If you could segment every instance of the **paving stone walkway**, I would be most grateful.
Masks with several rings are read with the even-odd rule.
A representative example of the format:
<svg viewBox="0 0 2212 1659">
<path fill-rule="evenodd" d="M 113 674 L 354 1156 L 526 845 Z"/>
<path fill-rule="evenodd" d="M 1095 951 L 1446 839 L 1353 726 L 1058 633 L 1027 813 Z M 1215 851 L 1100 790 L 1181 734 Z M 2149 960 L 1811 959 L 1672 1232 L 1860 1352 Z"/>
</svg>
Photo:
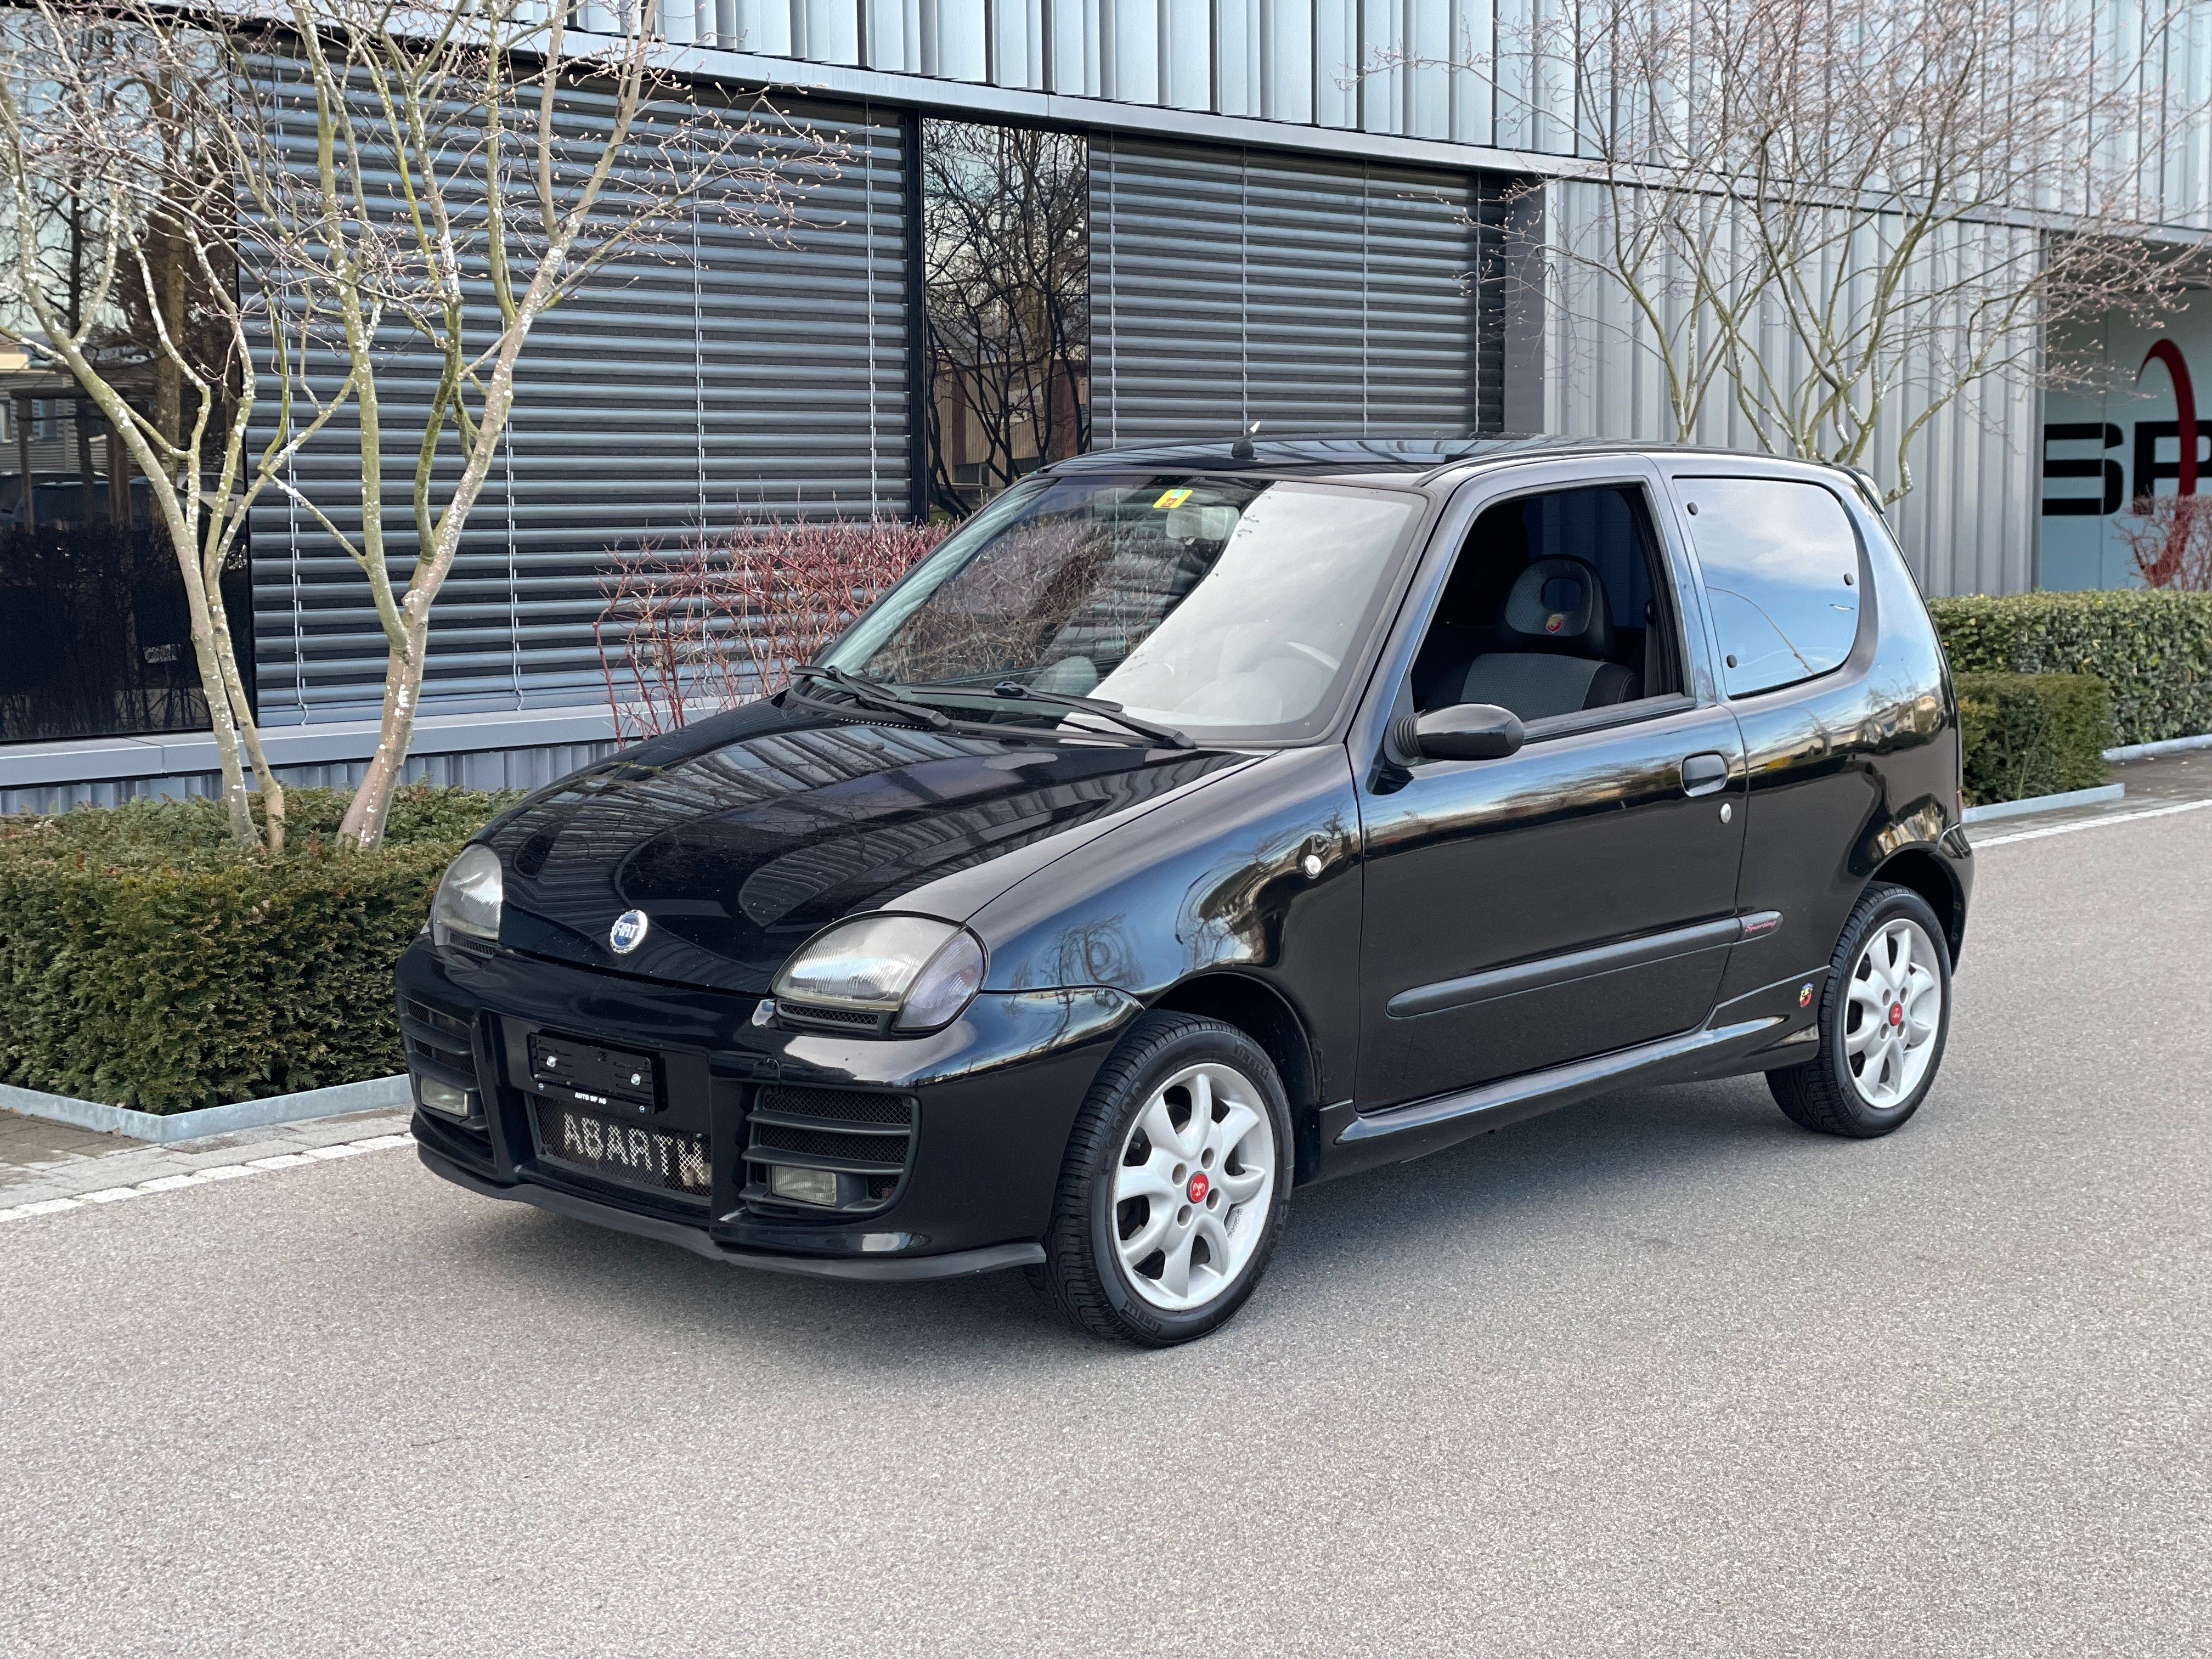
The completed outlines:
<svg viewBox="0 0 2212 1659">
<path fill-rule="evenodd" d="M 319 1148 L 403 1132 L 409 1119 L 405 1112 L 374 1111 L 254 1129 L 162 1146 L 154 1146 L 0 1111 L 0 1210 L 141 1185 L 146 1182 Z"/>
</svg>

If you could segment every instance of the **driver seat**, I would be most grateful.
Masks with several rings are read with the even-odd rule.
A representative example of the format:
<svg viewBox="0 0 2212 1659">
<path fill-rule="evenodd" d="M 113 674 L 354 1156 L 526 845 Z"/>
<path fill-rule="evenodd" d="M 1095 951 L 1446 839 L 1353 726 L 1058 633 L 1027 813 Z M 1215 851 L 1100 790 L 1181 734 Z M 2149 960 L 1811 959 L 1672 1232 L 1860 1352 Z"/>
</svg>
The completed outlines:
<svg viewBox="0 0 2212 1659">
<path fill-rule="evenodd" d="M 1503 648 L 1474 657 L 1456 688 L 1447 678 L 1437 689 L 1435 702 L 1490 703 L 1508 708 L 1524 721 L 1629 702 L 1643 696 L 1638 672 L 1610 659 L 1615 640 L 1605 591 L 1595 568 L 1578 557 L 1553 556 L 1534 561 L 1516 578 L 1500 609 L 1495 629 Z"/>
</svg>

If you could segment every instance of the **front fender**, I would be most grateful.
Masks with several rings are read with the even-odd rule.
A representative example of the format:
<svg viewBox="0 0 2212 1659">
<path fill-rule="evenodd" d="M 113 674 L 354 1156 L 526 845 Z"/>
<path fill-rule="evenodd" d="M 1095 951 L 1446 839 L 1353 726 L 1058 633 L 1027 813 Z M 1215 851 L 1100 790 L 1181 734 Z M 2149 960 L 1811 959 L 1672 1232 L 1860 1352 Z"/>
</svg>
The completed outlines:
<svg viewBox="0 0 2212 1659">
<path fill-rule="evenodd" d="M 1307 1025 L 1328 1076 L 1317 1079 L 1328 1099 L 1349 1091 L 1354 1046 L 1362 877 L 1352 771 L 1345 749 L 1334 744 L 1284 750 L 1118 828 L 1010 888 L 970 918 L 989 951 L 986 989 L 1010 993 L 1086 986 L 1110 988 L 1149 1003 L 1194 975 L 1228 969 L 1262 981 L 1281 994 Z"/>
</svg>

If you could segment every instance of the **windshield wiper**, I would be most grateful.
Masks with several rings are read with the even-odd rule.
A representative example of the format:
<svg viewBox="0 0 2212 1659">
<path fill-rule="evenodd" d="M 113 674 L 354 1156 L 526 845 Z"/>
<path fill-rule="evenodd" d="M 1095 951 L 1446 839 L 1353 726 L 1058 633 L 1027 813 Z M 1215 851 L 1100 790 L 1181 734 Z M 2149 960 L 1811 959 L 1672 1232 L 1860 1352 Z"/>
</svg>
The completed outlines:
<svg viewBox="0 0 2212 1659">
<path fill-rule="evenodd" d="M 917 720 L 931 729 L 941 731 L 951 728 L 952 721 L 942 711 L 925 706 L 886 684 L 861 678 L 837 667 L 817 665 L 803 665 L 793 672 L 794 683 L 803 678 L 821 680 L 840 690 L 859 704 Z M 801 690 L 800 695 L 821 707 L 820 701 Z"/>
<path fill-rule="evenodd" d="M 1119 702 L 1069 694 L 1035 690 L 1012 680 L 1003 680 L 989 689 L 952 684 L 927 684 L 909 689 L 938 693 L 986 696 L 1008 701 L 1031 701 L 1093 714 L 1119 725 L 1163 746 L 1178 749 L 1195 749 L 1195 742 L 1182 731 L 1130 715 Z"/>
</svg>

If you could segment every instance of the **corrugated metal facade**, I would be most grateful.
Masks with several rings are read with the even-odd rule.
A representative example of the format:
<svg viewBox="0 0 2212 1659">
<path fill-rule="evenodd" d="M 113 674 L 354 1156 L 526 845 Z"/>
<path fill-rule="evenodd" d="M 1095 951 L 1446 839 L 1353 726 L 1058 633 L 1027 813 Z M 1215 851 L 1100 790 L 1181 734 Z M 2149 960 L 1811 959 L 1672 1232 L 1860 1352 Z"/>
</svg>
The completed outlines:
<svg viewBox="0 0 2212 1659">
<path fill-rule="evenodd" d="M 1091 145 L 1093 434 L 1100 447 L 1237 434 L 1257 420 L 1269 431 L 1397 435 L 1498 430 L 1503 410 L 1503 304 L 1494 264 L 1502 208 L 1497 183 L 1480 177 L 1101 137 Z"/>
<path fill-rule="evenodd" d="M 662 0 L 663 29 L 670 40 L 750 54 L 1114 102 L 1563 156 L 1578 152 L 1573 115 L 1582 64 L 1530 52 L 1564 14 L 1557 0 Z M 2189 5 L 2159 46 L 2160 110 L 2140 141 L 2156 151 L 2157 216 L 2171 225 L 2212 228 L 2212 8 Z M 2094 19 L 2118 49 L 2170 12 L 2165 0 L 2076 0 L 2081 15 Z"/>
<path fill-rule="evenodd" d="M 1984 380 L 1928 422 L 1906 450 L 1915 488 L 1889 509 L 1901 544 L 1924 590 L 1932 594 L 2021 592 L 2034 586 L 2038 395 L 2033 377 L 2023 372 Z M 1548 272 L 1545 323 L 1545 425 L 1561 435 L 1686 441 L 1756 451 L 1760 441 L 1723 383 L 1705 397 L 1691 432 L 1680 433 L 1670 411 L 1660 359 L 1650 347 L 1650 329 L 1619 288 L 1555 258 Z M 1599 234 L 1607 209 L 1607 191 L 1597 185 L 1554 180 L 1546 187 L 1547 242 L 1556 248 Z M 1880 426 L 1869 468 L 1887 478 L 1899 435 L 1922 408 L 1910 386 Z M 1759 343 L 1761 358 L 1780 368 L 1802 356 L 1802 347 L 1772 323 Z M 1654 292 L 1680 292 L 1674 272 L 1655 271 Z"/>
<path fill-rule="evenodd" d="M 906 512 L 909 494 L 903 133 L 896 114 L 832 106 L 796 106 L 759 133 L 763 151 L 798 146 L 793 128 L 805 121 L 844 150 L 835 173 L 803 198 L 800 223 L 787 235 L 768 239 L 731 220 L 696 215 L 676 258 L 615 268 L 538 321 L 522 356 L 511 433 L 469 522 L 463 551 L 435 606 L 425 705 L 450 711 L 592 702 L 605 695 L 592 630 L 608 550 L 676 538 L 750 514 Z M 360 568 L 306 513 L 272 493 L 252 520 L 256 641 L 263 722 L 349 718 L 373 710 L 380 696 L 386 650 Z M 423 348 L 393 328 L 381 371 L 389 558 L 398 588 L 416 553 L 405 503 L 434 367 Z M 358 428 L 350 419 L 320 435 L 298 459 L 293 481 L 345 532 L 358 533 Z M 295 150 L 312 158 L 312 116 L 298 112 L 283 135 Z M 574 94 L 568 114 L 580 123 L 596 113 L 589 94 Z M 343 373 L 327 355 L 309 370 L 326 386 Z M 459 472 L 449 436 L 441 479 Z"/>
</svg>

